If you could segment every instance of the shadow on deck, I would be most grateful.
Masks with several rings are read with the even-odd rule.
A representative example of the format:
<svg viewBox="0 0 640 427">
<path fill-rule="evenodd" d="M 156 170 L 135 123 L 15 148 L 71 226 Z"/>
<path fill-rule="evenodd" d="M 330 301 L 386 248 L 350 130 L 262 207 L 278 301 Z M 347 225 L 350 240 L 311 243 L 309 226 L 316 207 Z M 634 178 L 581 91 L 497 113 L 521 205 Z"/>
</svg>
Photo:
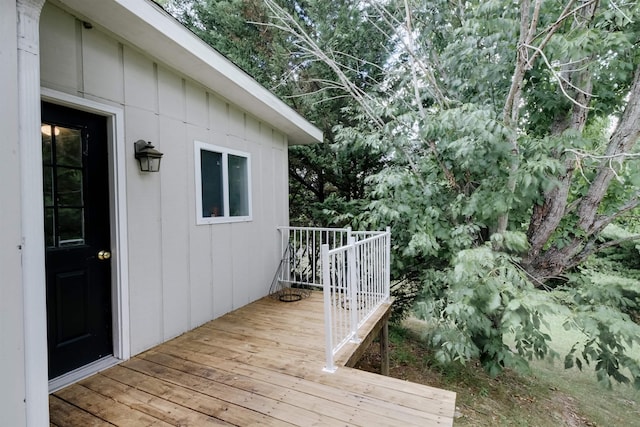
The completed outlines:
<svg viewBox="0 0 640 427">
<path fill-rule="evenodd" d="M 346 346 L 336 358 L 340 368 L 333 374 L 324 372 L 323 302 L 321 293 L 313 293 L 310 298 L 287 304 L 267 297 L 232 312 L 130 359 L 50 395 L 51 424 L 57 426 L 87 426 L 116 425 L 121 426 L 292 425 L 300 426 L 317 425 L 408 426 L 452 425 L 455 406 L 455 393 L 362 371 L 347 367 L 371 340 L 388 311 L 388 307 L 377 311 L 365 327 L 369 332 L 360 346 L 354 345 Z"/>
</svg>

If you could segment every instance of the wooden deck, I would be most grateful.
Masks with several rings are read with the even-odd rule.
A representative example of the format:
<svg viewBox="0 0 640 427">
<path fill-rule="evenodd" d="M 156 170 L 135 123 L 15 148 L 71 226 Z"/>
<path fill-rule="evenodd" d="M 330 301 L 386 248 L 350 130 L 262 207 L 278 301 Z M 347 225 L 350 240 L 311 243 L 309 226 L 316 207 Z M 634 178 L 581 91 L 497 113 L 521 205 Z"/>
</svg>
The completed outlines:
<svg viewBox="0 0 640 427">
<path fill-rule="evenodd" d="M 411 426 L 452 425 L 455 402 L 455 393 L 366 372 L 342 366 L 334 374 L 323 372 L 324 353 L 322 296 L 314 293 L 310 298 L 298 302 L 286 303 L 268 298 L 261 299 L 122 363 L 49 395 L 51 426 L 191 426 L 224 425 L 249 426 L 255 425 L 338 426 L 354 425 L 369 426 Z M 345 365 L 358 347 L 353 346 L 337 356 Z M 384 310 L 369 322 L 368 329 L 374 330 L 378 320 L 385 314 Z"/>
</svg>

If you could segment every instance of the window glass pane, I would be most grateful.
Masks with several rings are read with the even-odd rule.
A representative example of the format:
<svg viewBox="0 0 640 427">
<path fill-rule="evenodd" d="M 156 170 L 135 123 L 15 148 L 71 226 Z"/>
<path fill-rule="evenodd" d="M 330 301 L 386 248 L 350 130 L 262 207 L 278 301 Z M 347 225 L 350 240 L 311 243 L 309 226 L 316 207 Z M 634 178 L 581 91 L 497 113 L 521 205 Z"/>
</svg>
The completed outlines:
<svg viewBox="0 0 640 427">
<path fill-rule="evenodd" d="M 59 240 L 58 244 L 60 247 L 78 245 L 84 244 L 84 223 L 83 208 L 60 208 L 58 211 Z"/>
<path fill-rule="evenodd" d="M 215 152 L 205 150 L 201 150 L 201 176 L 202 198 L 202 217 L 209 217 L 224 216 L 223 186 L 222 165 L 222 154 Z"/>
<path fill-rule="evenodd" d="M 82 166 L 82 142 L 81 131 L 76 129 L 71 129 L 60 127 L 55 127 L 56 157 L 57 165 L 74 166 Z"/>
<path fill-rule="evenodd" d="M 247 158 L 233 155 L 228 155 L 229 195 L 229 200 L 230 216 L 248 216 L 249 212 L 248 177 Z"/>
<path fill-rule="evenodd" d="M 70 206 L 83 207 L 83 202 L 82 196 L 83 178 L 82 171 L 77 169 L 73 169 L 61 167 L 58 167 L 57 171 L 58 173 L 58 186 L 57 188 L 58 202 L 60 206 Z"/>
</svg>

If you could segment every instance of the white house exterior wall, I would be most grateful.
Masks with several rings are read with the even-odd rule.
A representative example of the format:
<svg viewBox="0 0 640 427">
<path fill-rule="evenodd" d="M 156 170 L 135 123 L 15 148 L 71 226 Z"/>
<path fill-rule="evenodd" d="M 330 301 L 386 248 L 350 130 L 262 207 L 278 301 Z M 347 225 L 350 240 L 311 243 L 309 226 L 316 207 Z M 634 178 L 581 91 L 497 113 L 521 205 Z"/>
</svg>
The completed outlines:
<svg viewBox="0 0 640 427">
<path fill-rule="evenodd" d="M 0 93 L 2 97 L 0 104 L 0 128 L 3 136 L 0 143 L 0 308 L 0 376 L 2 383 L 0 390 L 0 425 L 19 426 L 26 424 L 24 347 L 23 300 L 20 247 L 21 243 L 21 202 L 19 181 L 20 171 L 17 103 L 18 105 L 17 73 L 16 4 L 14 0 L 0 0 L 0 79 Z"/>
<path fill-rule="evenodd" d="M 87 29 L 72 15 L 48 3 L 43 10 L 41 20 L 41 78 L 43 87 L 124 109 L 125 148 L 130 150 L 125 157 L 129 268 L 130 344 L 132 355 L 140 352 L 265 295 L 279 260 L 276 226 L 288 223 L 287 170 L 287 137 L 203 87 L 97 28 Z M 194 139 L 250 153 L 252 165 L 251 173 L 253 220 L 248 222 L 196 226 L 194 168 Z M 160 173 L 142 174 L 133 155 L 133 142 L 138 139 L 150 140 L 164 155 Z"/>
</svg>

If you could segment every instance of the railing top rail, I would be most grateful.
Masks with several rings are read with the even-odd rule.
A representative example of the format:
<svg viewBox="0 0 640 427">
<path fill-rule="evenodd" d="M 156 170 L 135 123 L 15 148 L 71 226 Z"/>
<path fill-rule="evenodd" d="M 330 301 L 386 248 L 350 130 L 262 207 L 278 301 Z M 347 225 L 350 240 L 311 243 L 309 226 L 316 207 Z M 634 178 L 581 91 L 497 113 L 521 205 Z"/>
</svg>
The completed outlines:
<svg viewBox="0 0 640 427">
<path fill-rule="evenodd" d="M 376 232 L 377 234 L 363 239 L 358 241 L 354 241 L 353 244 L 355 246 L 362 246 L 371 242 L 377 240 L 383 239 L 390 235 L 390 232 L 386 231 L 381 232 Z M 348 250 L 351 244 L 347 243 L 347 244 L 329 250 L 328 253 L 330 256 Z"/>
<path fill-rule="evenodd" d="M 342 252 L 346 252 L 349 249 L 351 245 L 347 244 L 336 248 L 331 249 L 328 251 L 328 255 L 331 256 Z"/>
<path fill-rule="evenodd" d="M 385 231 L 374 235 L 361 240 L 359 240 L 354 243 L 356 246 L 360 246 L 375 240 L 382 239 L 391 234 L 389 233 L 391 232 Z"/>
<path fill-rule="evenodd" d="M 350 231 L 350 229 L 346 228 L 341 228 L 319 227 L 305 227 L 283 226 L 278 226 L 277 229 L 280 230 L 296 230 L 313 231 L 317 231 L 340 232 L 345 232 L 345 233 Z"/>
</svg>

